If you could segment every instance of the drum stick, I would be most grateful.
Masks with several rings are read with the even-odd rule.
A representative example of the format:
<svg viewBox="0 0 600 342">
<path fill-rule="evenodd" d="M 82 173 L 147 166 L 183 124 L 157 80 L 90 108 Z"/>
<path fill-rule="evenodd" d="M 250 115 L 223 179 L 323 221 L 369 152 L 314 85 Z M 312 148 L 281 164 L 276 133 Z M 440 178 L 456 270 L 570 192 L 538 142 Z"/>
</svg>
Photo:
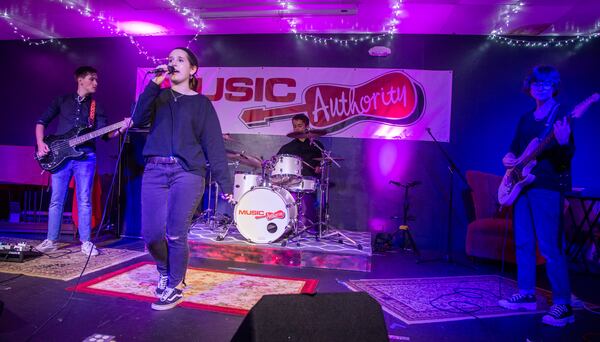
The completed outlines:
<svg viewBox="0 0 600 342">
<path fill-rule="evenodd" d="M 311 166 L 311 165 L 304 161 L 302 161 L 303 164 L 307 166 L 313 170 L 315 170 L 315 167 Z"/>
</svg>

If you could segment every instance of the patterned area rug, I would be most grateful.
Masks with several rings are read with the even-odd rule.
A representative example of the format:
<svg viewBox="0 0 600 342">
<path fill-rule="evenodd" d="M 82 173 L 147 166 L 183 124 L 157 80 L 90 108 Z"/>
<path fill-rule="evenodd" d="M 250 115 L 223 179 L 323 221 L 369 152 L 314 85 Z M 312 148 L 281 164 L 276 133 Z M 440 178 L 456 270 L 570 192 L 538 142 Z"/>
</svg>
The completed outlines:
<svg viewBox="0 0 600 342">
<path fill-rule="evenodd" d="M 0 272 L 16 274 L 22 274 L 27 276 L 40 277 L 67 281 L 78 277 L 86 261 L 87 256 L 81 253 L 81 248 L 79 244 L 63 248 L 69 244 L 61 243 L 59 245 L 60 249 L 55 252 L 26 261 L 22 263 L 16 262 L 0 262 Z M 91 257 L 85 273 L 83 274 L 89 274 L 121 263 L 144 255 L 144 252 L 133 251 L 124 249 L 100 248 L 101 253 L 97 256 Z M 37 245 L 42 241 L 18 239 L 18 242 L 25 242 L 32 245 Z M 8 239 L 3 238 L 2 242 L 9 242 Z M 13 243 L 17 241 L 9 241 Z"/>
<path fill-rule="evenodd" d="M 348 281 L 347 286 L 354 291 L 366 291 L 381 304 L 383 309 L 397 318 L 408 324 L 414 324 L 440 322 L 492 317 L 540 313 L 548 310 L 551 296 L 550 292 L 542 289 L 536 289 L 538 300 L 538 311 L 513 311 L 505 309 L 497 305 L 497 301 L 501 298 L 505 298 L 517 292 L 517 284 L 513 280 L 494 275 L 476 276 L 417 278 L 391 279 L 372 279 L 352 280 Z"/>
<path fill-rule="evenodd" d="M 186 280 L 187 286 L 184 291 L 184 302 L 179 305 L 186 307 L 234 314 L 245 315 L 263 295 L 272 294 L 285 294 L 308 293 L 314 292 L 318 281 L 314 279 L 289 278 L 259 275 L 225 271 L 191 268 L 187 269 Z M 84 283 L 78 286 L 76 291 L 81 292 L 114 296 L 150 302 L 156 301 L 154 293 L 158 277 L 158 273 L 154 264 L 150 262 L 141 262 Z"/>
</svg>

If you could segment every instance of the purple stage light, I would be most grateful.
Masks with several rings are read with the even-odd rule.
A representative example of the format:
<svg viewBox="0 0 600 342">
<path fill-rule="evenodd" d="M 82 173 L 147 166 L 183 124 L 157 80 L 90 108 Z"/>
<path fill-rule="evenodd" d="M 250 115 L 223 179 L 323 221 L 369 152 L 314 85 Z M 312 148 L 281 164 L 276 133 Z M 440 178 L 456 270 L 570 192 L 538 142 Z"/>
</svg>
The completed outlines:
<svg viewBox="0 0 600 342">
<path fill-rule="evenodd" d="M 163 26 L 147 22 L 141 21 L 128 21 L 126 22 L 118 22 L 117 27 L 121 30 L 132 35 L 164 35 L 167 33 L 167 29 Z"/>
</svg>

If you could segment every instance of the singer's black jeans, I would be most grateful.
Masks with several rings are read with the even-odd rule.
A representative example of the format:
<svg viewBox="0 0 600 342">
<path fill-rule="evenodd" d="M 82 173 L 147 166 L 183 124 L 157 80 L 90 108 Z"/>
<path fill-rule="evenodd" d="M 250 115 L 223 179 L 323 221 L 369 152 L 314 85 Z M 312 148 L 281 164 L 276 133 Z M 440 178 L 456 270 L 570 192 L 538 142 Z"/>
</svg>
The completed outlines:
<svg viewBox="0 0 600 342">
<path fill-rule="evenodd" d="M 204 177 L 186 171 L 177 163 L 166 164 L 156 163 L 148 163 L 143 174 L 141 198 L 142 206 L 142 234 L 149 251 L 155 260 L 160 274 L 168 276 L 168 287 L 175 287 L 180 284 L 185 277 L 188 261 L 189 252 L 188 243 L 188 232 L 193 214 L 198 206 L 204 189 Z"/>
</svg>

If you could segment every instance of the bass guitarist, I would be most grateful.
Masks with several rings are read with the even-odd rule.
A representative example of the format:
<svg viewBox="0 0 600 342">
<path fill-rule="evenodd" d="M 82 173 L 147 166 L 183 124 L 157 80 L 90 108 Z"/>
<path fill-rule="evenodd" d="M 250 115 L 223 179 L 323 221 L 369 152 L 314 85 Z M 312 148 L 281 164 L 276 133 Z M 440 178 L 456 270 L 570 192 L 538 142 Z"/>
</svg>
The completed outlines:
<svg viewBox="0 0 600 342">
<path fill-rule="evenodd" d="M 554 138 L 537 156 L 536 163 L 531 172 L 536 179 L 524 188 L 514 202 L 513 218 L 516 246 L 518 292 L 509 298 L 500 300 L 499 305 L 506 308 L 516 310 L 534 310 L 538 307 L 535 294 L 536 274 L 536 238 L 541 254 L 546 258 L 546 272 L 551 284 L 553 304 L 548 312 L 542 318 L 543 323 L 555 326 L 564 326 L 575 321 L 570 303 L 571 295 L 566 256 L 563 248 L 564 232 L 562 228 L 562 193 L 571 188 L 571 162 L 575 149 L 573 135 L 565 111 L 555 99 L 559 91 L 560 77 L 558 72 L 553 66 L 536 66 L 524 80 L 523 87 L 525 92 L 535 100 L 536 107 L 521 117 L 509 151 L 503 159 L 503 164 L 508 168 L 514 167 L 518 158 L 525 150 L 531 141 L 553 133 Z"/>
<path fill-rule="evenodd" d="M 86 255 L 98 256 L 98 250 L 91 241 L 91 191 L 96 164 L 95 143 L 93 139 L 77 147 L 79 151 L 84 152 L 81 158 L 67 161 L 59 168 L 52 173 L 52 194 L 49 209 L 47 238 L 35 248 L 40 251 L 46 253 L 56 250 L 59 237 L 64 205 L 68 191 L 68 185 L 72 176 L 75 178 L 77 199 L 79 216 L 78 227 L 81 243 L 81 252 Z M 75 70 L 75 79 L 77 83 L 77 92 L 55 98 L 49 107 L 37 122 L 35 131 L 37 147 L 37 156 L 41 157 L 49 153 L 50 149 L 44 141 L 45 129 L 54 119 L 58 118 L 57 134 L 63 134 L 77 127 L 89 127 L 93 129 L 98 129 L 107 126 L 107 118 L 102 107 L 97 105 L 92 96 L 96 91 L 98 84 L 97 70 L 89 66 L 81 66 Z M 126 126 L 107 134 L 104 138 L 119 136 L 124 130 Z"/>
</svg>

